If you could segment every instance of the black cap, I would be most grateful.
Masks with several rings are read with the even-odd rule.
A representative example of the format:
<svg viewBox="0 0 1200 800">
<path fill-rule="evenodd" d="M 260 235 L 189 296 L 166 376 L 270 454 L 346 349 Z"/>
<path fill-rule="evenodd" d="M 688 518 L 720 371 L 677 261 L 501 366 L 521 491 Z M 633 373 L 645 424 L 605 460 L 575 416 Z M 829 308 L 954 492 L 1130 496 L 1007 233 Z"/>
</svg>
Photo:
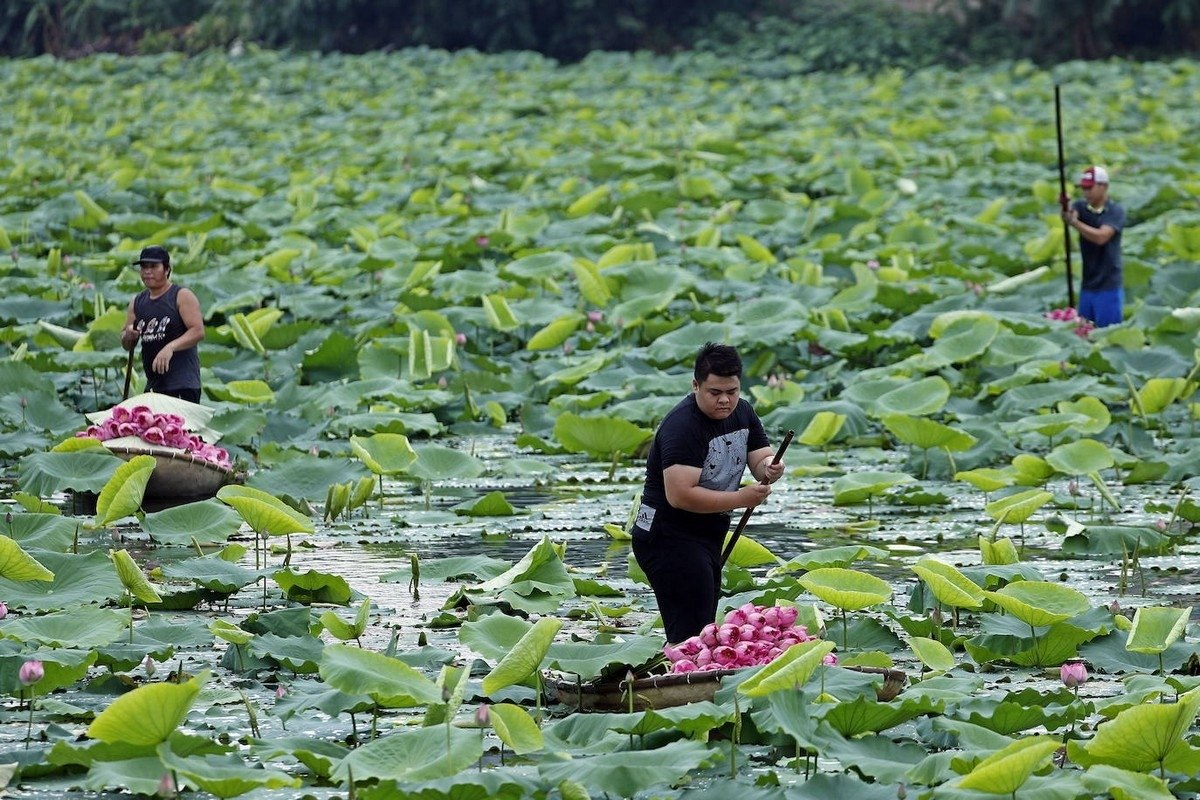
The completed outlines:
<svg viewBox="0 0 1200 800">
<path fill-rule="evenodd" d="M 138 258 L 133 264 L 138 265 L 145 263 L 157 263 L 170 264 L 170 258 L 166 249 L 160 246 L 149 246 L 142 249 Z"/>
</svg>

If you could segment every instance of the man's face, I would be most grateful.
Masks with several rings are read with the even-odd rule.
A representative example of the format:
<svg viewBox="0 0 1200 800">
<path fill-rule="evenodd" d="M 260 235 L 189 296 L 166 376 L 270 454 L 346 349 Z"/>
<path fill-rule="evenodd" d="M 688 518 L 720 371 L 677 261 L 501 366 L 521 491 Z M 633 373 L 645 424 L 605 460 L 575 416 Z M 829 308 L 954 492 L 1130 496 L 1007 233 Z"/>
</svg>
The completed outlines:
<svg viewBox="0 0 1200 800">
<path fill-rule="evenodd" d="M 1082 187 L 1083 192 L 1085 199 L 1089 205 L 1098 208 L 1104 204 L 1107 194 L 1107 184 L 1095 183 L 1088 187 Z"/>
<path fill-rule="evenodd" d="M 738 403 L 740 389 L 740 380 L 737 376 L 725 377 L 710 374 L 701 382 L 693 381 L 693 389 L 698 407 L 707 416 L 715 420 L 721 420 L 730 416 Z"/>
<path fill-rule="evenodd" d="M 167 270 L 164 264 L 160 262 L 142 262 L 139 266 L 140 276 L 143 283 L 147 288 L 152 290 L 160 288 L 166 283 L 167 274 Z"/>
</svg>

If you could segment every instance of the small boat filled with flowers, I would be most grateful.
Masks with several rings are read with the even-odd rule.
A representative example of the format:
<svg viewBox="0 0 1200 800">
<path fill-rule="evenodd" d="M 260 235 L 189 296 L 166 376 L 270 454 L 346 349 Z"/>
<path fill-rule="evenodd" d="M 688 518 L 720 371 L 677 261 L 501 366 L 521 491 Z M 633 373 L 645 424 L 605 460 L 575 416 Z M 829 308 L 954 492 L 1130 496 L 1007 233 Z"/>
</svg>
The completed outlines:
<svg viewBox="0 0 1200 800">
<path fill-rule="evenodd" d="M 659 709 L 712 699 L 725 678 L 741 674 L 748 668 L 770 664 L 785 654 L 790 647 L 819 640 L 802 625 L 797 625 L 797 608 L 789 606 L 764 607 L 746 604 L 727 613 L 722 623 L 710 623 L 697 635 L 675 645 L 663 647 L 665 673 L 641 676 L 630 673 L 623 678 L 599 678 L 588 681 L 573 680 L 568 676 L 549 676 L 547 682 L 550 692 L 558 701 L 582 711 L 598 711 Z M 880 676 L 876 690 L 877 698 L 882 701 L 892 700 L 901 691 L 907 676 L 899 670 L 867 667 L 848 667 L 856 671 Z M 837 665 L 836 655 L 829 653 L 823 656 L 822 663 L 829 666 Z"/>
<path fill-rule="evenodd" d="M 139 455 L 155 457 L 157 463 L 147 485 L 145 497 L 161 507 L 212 497 L 223 486 L 237 480 L 227 451 L 215 444 L 221 435 L 207 426 L 214 412 L 211 408 L 162 394 L 144 393 L 130 398 L 107 410 L 87 415 L 90 426 L 75 436 L 95 438 L 114 453 L 127 460 Z"/>
</svg>

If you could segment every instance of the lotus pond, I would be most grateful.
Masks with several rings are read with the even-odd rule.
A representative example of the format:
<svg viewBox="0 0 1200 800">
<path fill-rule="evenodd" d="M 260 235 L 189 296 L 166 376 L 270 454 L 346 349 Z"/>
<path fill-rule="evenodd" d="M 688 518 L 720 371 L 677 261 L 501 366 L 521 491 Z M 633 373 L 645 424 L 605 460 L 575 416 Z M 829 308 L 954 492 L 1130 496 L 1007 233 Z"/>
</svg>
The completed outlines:
<svg viewBox="0 0 1200 800">
<path fill-rule="evenodd" d="M 7 95 L 0 183 L 0 458 L 4 458 L 0 666 L 2 760 L 13 796 L 545 797 L 1171 798 L 1200 792 L 1196 521 L 1200 224 L 1195 63 L 1007 64 L 958 72 L 806 75 L 780 60 L 597 55 L 567 67 L 532 56 L 416 51 L 354 58 L 250 53 L 244 55 L 0 62 Z M 795 429 L 786 480 L 754 516 L 725 573 L 726 606 L 789 604 L 817 640 L 725 680 L 712 699 L 647 711 L 580 713 L 542 691 L 548 675 L 621 678 L 664 670 L 655 608 L 624 540 L 653 426 L 688 388 L 691 357 L 707 339 L 736 343 L 748 365 L 743 385 L 775 440 Z M 199 295 L 209 333 L 200 350 L 211 424 L 247 479 L 210 500 L 154 511 L 144 494 L 151 468 L 76 437 L 89 414 L 119 401 L 125 360 L 116 340 L 138 276 L 126 265 L 149 242 L 175 253 L 175 278 Z M 1050 97 L 1063 86 L 1072 161 L 1107 164 L 1126 210 L 1127 321 L 1091 332 L 1058 318 L 1066 300 Z M 879 700 L 879 676 L 861 668 L 896 668 L 908 677 L 898 697 Z M 1110 104 L 1071 111 L 1098 78 L 1121 89 Z"/>
</svg>

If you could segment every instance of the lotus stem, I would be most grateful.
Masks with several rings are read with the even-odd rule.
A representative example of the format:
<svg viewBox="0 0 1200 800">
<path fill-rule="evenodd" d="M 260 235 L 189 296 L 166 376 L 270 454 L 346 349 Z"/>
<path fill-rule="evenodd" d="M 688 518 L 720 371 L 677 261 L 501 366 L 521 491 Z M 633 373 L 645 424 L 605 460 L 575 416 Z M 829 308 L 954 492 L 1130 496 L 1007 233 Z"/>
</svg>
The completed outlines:
<svg viewBox="0 0 1200 800">
<path fill-rule="evenodd" d="M 1039 641 L 1037 636 L 1035 627 L 1031 624 L 1029 625 L 1034 644 L 1033 648 L 1034 652 L 1035 666 L 1041 666 L 1041 658 L 1038 651 L 1039 647 Z"/>
<path fill-rule="evenodd" d="M 31 738 L 32 722 L 36 689 L 32 684 L 30 687 L 30 696 L 28 704 L 28 713 L 27 732 L 25 740 L 25 750 L 29 749 Z"/>
</svg>

